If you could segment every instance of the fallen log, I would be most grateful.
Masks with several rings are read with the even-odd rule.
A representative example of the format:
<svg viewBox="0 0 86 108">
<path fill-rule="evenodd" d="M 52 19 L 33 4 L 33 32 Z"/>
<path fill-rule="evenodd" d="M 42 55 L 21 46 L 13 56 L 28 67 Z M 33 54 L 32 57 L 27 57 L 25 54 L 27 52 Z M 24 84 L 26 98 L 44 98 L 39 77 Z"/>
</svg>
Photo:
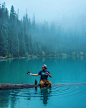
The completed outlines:
<svg viewBox="0 0 86 108">
<path fill-rule="evenodd" d="M 6 83 L 0 83 L 0 90 L 4 90 L 13 89 L 18 89 L 31 88 L 36 88 L 40 86 L 40 84 L 37 84 L 37 80 L 35 80 L 35 84 L 20 84 Z M 59 86 L 68 86 L 81 85 L 86 85 L 86 82 L 83 82 L 79 83 L 64 83 L 56 84 L 52 84 L 52 87 Z"/>
<path fill-rule="evenodd" d="M 4 83 L 0 83 L 0 90 L 15 89 L 19 89 L 28 88 L 35 88 L 39 86 L 39 84 L 35 85 L 36 84 L 15 84 L 9 83 L 11 84 Z"/>
<path fill-rule="evenodd" d="M 35 78 L 35 84 L 19 84 L 7 83 L 0 83 L 0 90 L 4 90 L 13 89 L 17 89 L 30 88 L 36 88 L 40 85 L 38 83 L 37 85 L 37 80 Z"/>
</svg>

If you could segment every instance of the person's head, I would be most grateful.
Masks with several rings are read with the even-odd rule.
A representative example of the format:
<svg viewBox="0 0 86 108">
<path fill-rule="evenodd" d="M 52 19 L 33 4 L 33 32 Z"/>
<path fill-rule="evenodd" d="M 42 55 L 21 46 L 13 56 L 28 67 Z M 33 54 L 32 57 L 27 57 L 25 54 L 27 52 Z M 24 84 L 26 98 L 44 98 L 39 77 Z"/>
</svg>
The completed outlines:
<svg viewBox="0 0 86 108">
<path fill-rule="evenodd" d="M 47 65 L 45 63 L 42 67 L 42 68 L 45 72 L 47 68 Z"/>
</svg>

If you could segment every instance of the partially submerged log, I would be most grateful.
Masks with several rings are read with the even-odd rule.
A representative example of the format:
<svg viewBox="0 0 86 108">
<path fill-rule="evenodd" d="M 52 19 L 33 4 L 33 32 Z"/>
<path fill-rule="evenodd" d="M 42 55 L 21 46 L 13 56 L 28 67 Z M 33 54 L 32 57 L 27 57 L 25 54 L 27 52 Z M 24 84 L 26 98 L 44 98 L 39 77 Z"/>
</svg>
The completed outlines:
<svg viewBox="0 0 86 108">
<path fill-rule="evenodd" d="M 0 90 L 15 89 L 19 89 L 28 88 L 36 88 L 40 85 L 38 83 L 37 85 L 37 80 L 35 78 L 35 84 L 19 84 L 7 83 L 0 83 Z"/>
<path fill-rule="evenodd" d="M 6 83 L 0 83 L 0 90 L 4 90 L 13 89 L 17 89 L 30 88 L 36 88 L 40 86 L 40 84 L 37 84 L 37 80 L 35 80 L 35 84 L 20 84 Z M 56 84 L 52 84 L 52 87 L 59 86 L 68 86 L 81 85 L 86 85 L 86 82 L 82 82 L 84 83 L 64 83 Z"/>
<path fill-rule="evenodd" d="M 39 86 L 39 83 L 38 85 L 32 84 L 18 84 L 6 83 L 0 83 L 0 90 L 15 89 L 19 89 L 28 88 L 34 88 Z"/>
<path fill-rule="evenodd" d="M 72 86 L 77 85 L 75 86 L 82 85 L 86 85 L 86 82 L 80 82 L 76 83 L 62 83 L 56 84 L 52 84 L 52 87 L 57 86 Z"/>
</svg>

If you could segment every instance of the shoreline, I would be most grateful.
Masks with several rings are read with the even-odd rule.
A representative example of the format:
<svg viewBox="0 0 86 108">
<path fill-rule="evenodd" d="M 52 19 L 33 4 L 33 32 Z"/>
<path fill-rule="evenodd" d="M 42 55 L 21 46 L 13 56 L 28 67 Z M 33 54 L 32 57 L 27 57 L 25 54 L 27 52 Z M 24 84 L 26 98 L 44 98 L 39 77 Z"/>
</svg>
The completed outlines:
<svg viewBox="0 0 86 108">
<path fill-rule="evenodd" d="M 19 59 L 28 58 L 26 57 L 9 57 L 11 58 L 5 57 L 0 57 L 0 60 L 8 60 Z"/>
<path fill-rule="evenodd" d="M 58 56 L 35 56 L 23 57 L 4 57 L 0 56 L 0 61 L 4 60 L 8 60 L 19 59 L 32 58 L 38 58 L 43 57 L 41 58 L 46 57 L 44 58 L 49 57 L 54 57 L 58 58 L 63 57 L 61 58 L 74 57 L 78 57 L 76 58 L 81 57 L 86 57 L 86 55 L 82 55 L 76 56 L 78 55 L 58 55 L 60 56 L 56 55 Z"/>
</svg>

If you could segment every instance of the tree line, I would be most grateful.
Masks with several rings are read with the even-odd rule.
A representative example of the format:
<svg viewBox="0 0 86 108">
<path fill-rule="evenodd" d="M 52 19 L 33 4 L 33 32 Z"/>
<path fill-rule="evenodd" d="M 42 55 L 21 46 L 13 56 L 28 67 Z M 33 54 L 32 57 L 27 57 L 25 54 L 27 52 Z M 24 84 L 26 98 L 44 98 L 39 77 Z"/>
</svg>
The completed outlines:
<svg viewBox="0 0 86 108">
<path fill-rule="evenodd" d="M 22 18 L 24 19 L 20 21 L 18 18 L 18 14 L 15 11 L 13 5 L 11 6 L 10 15 L 9 14 L 8 10 L 5 6 L 5 3 L 3 3 L 1 7 L 0 5 L 0 55 L 3 56 L 10 56 L 14 57 L 25 56 L 26 53 L 31 54 L 32 54 L 32 49 L 31 34 L 29 31 L 31 24 L 30 19 L 28 19 L 27 14 L 25 14 L 27 15 Z"/>
<path fill-rule="evenodd" d="M 8 10 L 5 5 L 5 3 L 4 2 L 1 6 L 0 4 L 0 56 L 13 57 L 20 57 L 32 55 L 41 56 L 49 56 L 56 55 L 64 53 L 70 54 L 75 51 L 79 53 L 80 52 L 86 52 L 85 47 L 86 44 L 85 39 L 86 39 L 85 34 L 85 27 L 83 26 L 84 29 L 81 31 L 76 28 L 74 30 L 70 29 L 70 28 L 66 30 L 57 24 L 56 25 L 53 21 L 50 25 L 45 19 L 43 23 L 37 23 L 35 20 L 35 15 L 33 14 L 32 22 L 31 20 L 28 16 L 27 11 L 26 13 L 20 21 L 19 16 L 19 14 L 15 12 L 14 6 L 12 4 L 10 11 L 10 13 Z M 83 38 L 81 37 L 82 35 L 83 32 Z M 84 22 L 83 23 L 84 25 Z"/>
<path fill-rule="evenodd" d="M 11 7 L 10 14 L 9 12 L 5 5 L 5 4 L 4 2 L 1 6 L 0 4 L 0 56 L 13 57 L 21 57 L 31 55 L 39 55 L 37 56 L 44 55 L 46 51 L 46 55 L 49 51 L 47 47 L 48 47 L 47 42 L 46 43 L 41 42 L 41 38 L 40 41 L 36 41 L 40 39 L 39 38 L 37 35 L 40 35 L 39 31 L 42 32 L 42 35 L 45 35 L 44 41 L 46 40 L 45 29 L 45 25 L 47 26 L 46 24 L 44 25 L 43 26 L 39 24 L 40 25 L 36 24 L 35 20 L 35 16 L 33 13 L 33 16 L 32 23 L 30 18 L 28 18 L 28 14 L 26 12 L 26 15 L 22 18 L 24 19 L 20 20 L 19 19 L 18 13 L 15 12 L 13 4 Z M 39 26 L 40 27 L 42 27 L 42 29 L 43 30 L 39 30 Z M 46 30 L 47 32 L 47 29 Z"/>
</svg>

